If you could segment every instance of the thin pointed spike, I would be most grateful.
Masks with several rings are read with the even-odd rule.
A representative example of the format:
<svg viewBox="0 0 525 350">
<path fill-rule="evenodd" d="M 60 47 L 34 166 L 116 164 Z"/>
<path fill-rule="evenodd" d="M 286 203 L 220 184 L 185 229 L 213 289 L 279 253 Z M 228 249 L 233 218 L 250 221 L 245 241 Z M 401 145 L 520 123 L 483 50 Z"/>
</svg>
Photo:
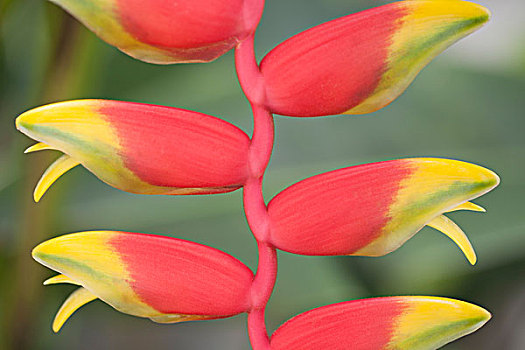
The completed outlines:
<svg viewBox="0 0 525 350">
<path fill-rule="evenodd" d="M 48 279 L 43 282 L 43 285 L 48 285 L 65 283 L 77 285 L 81 285 L 77 282 L 72 280 L 68 277 L 64 275 L 60 274 L 52 277 Z"/>
<path fill-rule="evenodd" d="M 427 226 L 431 227 L 441 232 L 446 235 L 455 242 L 465 255 L 469 262 L 473 265 L 476 263 L 477 259 L 476 254 L 470 242 L 465 234 L 458 225 L 457 225 L 451 220 L 444 215 L 440 215 L 428 223 L 427 222 Z"/>
<path fill-rule="evenodd" d="M 52 328 L 55 333 L 59 331 L 68 318 L 78 309 L 84 305 L 98 298 L 90 292 L 84 288 L 79 288 L 72 293 L 66 300 L 61 307 L 57 313 L 53 322 Z"/>
<path fill-rule="evenodd" d="M 80 164 L 77 160 L 75 160 L 68 155 L 63 155 L 50 165 L 44 173 L 36 186 L 33 194 L 35 202 L 38 202 L 50 186 L 62 175 L 69 170 L 76 166 Z"/>
<path fill-rule="evenodd" d="M 474 203 L 470 202 L 465 202 L 452 209 L 446 212 L 450 212 L 462 210 L 466 210 L 478 212 L 486 212 L 486 210 L 482 207 Z"/>
<path fill-rule="evenodd" d="M 45 150 L 52 150 L 56 149 L 44 143 L 39 142 L 27 148 L 24 152 L 25 154 L 38 151 Z"/>
</svg>

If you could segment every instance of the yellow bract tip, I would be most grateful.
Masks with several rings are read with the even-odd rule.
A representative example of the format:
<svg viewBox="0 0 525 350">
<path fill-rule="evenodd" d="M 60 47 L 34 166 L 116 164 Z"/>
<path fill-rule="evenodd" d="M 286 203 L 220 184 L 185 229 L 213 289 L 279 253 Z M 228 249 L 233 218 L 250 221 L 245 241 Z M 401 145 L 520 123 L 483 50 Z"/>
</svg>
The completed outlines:
<svg viewBox="0 0 525 350">
<path fill-rule="evenodd" d="M 70 316 L 78 309 L 84 305 L 98 298 L 90 292 L 84 288 L 79 288 L 72 293 L 66 300 L 61 307 L 57 313 L 53 322 L 52 327 L 53 331 L 57 333 Z"/>
<path fill-rule="evenodd" d="M 425 16 L 427 17 L 449 15 L 444 20 L 461 20 L 479 19 L 480 25 L 490 19 L 491 15 L 490 11 L 485 7 L 469 1 L 457 0 L 421 0 L 419 1 L 415 1 L 416 6 L 412 6 L 416 12 L 415 15 L 421 17 Z"/>
<path fill-rule="evenodd" d="M 474 203 L 470 202 L 465 202 L 452 209 L 447 211 L 447 212 L 451 212 L 455 211 L 464 210 L 479 212 L 486 212 L 486 209 Z"/>
<path fill-rule="evenodd" d="M 406 305 L 406 309 L 397 320 L 393 330 L 392 341 L 385 349 L 437 349 L 452 341 L 469 334 L 480 328 L 491 318 L 491 314 L 483 308 L 473 304 L 458 300 L 436 297 L 415 296 L 413 297 L 399 297 L 400 302 Z"/>
<path fill-rule="evenodd" d="M 80 285 L 79 283 L 75 281 L 64 275 L 60 274 L 52 277 L 48 279 L 43 282 L 43 285 L 48 285 L 64 283 L 72 284 L 76 285 Z"/>
<path fill-rule="evenodd" d="M 54 150 L 54 148 L 44 143 L 39 142 L 27 148 L 24 152 L 25 154 L 38 151 L 45 150 Z"/>
<path fill-rule="evenodd" d="M 62 175 L 69 170 L 76 166 L 80 164 L 80 163 L 67 155 L 63 155 L 54 162 L 48 168 L 44 173 L 36 186 L 33 196 L 34 196 L 34 201 L 38 202 L 45 193 L 50 186 Z"/>
<path fill-rule="evenodd" d="M 467 237 L 460 227 L 455 224 L 455 223 L 444 215 L 440 215 L 429 222 L 427 225 L 441 232 L 446 235 L 455 242 L 462 251 L 466 257 L 469 262 L 473 265 L 476 263 L 477 259 L 475 251 Z"/>
</svg>

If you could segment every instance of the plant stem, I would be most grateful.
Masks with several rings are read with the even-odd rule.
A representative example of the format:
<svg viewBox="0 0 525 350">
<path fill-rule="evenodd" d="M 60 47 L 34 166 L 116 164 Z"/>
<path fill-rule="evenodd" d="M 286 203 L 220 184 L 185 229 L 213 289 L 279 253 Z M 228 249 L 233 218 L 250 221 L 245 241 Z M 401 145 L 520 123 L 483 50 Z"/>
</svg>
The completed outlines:
<svg viewBox="0 0 525 350">
<path fill-rule="evenodd" d="M 254 309 L 249 312 L 248 317 L 248 332 L 250 340 L 251 345 L 254 350 L 271 350 L 270 342 L 269 338 L 267 334 L 265 323 L 265 309 L 264 308 L 260 309 Z"/>
<path fill-rule="evenodd" d="M 269 241 L 270 237 L 270 229 L 268 211 L 263 195 L 262 188 L 264 174 L 271 156 L 274 142 L 274 127 L 273 116 L 265 106 L 265 98 L 264 81 L 256 61 L 254 50 L 254 33 L 238 45 L 235 56 L 237 73 L 241 86 L 252 107 L 254 122 L 253 134 L 251 140 L 249 163 L 250 175 L 243 188 L 244 209 L 248 224 L 257 242 L 259 258 L 257 271 L 251 288 L 252 306 L 248 316 L 248 331 L 252 348 L 256 350 L 270 350 L 270 340 L 266 329 L 265 318 L 265 309 L 275 285 L 277 273 L 277 256 L 276 251 Z"/>
</svg>

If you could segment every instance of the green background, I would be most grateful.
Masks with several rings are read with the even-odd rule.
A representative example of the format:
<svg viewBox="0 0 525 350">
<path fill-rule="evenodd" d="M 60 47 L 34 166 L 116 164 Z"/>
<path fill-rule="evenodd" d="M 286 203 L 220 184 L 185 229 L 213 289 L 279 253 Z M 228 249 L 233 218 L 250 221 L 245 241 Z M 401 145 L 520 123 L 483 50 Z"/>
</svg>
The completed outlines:
<svg viewBox="0 0 525 350">
<path fill-rule="evenodd" d="M 169 235 L 210 245 L 234 255 L 255 270 L 257 250 L 242 213 L 241 191 L 225 195 L 188 197 L 142 196 L 125 193 L 103 184 L 80 166 L 59 180 L 37 206 L 32 202 L 31 191 L 44 170 L 57 155 L 54 151 L 23 156 L 22 151 L 32 142 L 14 129 L 14 119 L 20 112 L 50 102 L 78 98 L 105 98 L 175 106 L 219 116 L 251 132 L 251 112 L 237 82 L 231 52 L 212 63 L 166 66 L 156 66 L 136 61 L 110 47 L 49 2 L 31 0 L 0 1 L 0 349 L 245 349 L 249 348 L 244 315 L 224 320 L 163 325 L 121 314 L 99 301 L 89 304 L 74 315 L 57 336 L 49 329 L 55 312 L 74 287 L 64 285 L 44 287 L 40 283 L 53 273 L 31 260 L 30 251 L 38 242 L 64 233 L 97 229 L 109 229 Z M 467 300 L 485 307 L 493 313 L 493 319 L 478 332 L 444 348 L 449 349 L 525 349 L 525 211 L 522 203 L 525 192 L 525 22 L 522 17 L 525 7 L 523 0 L 487 0 L 482 3 L 492 9 L 494 18 L 487 26 L 435 59 L 396 102 L 372 115 L 303 119 L 276 116 L 276 141 L 263 192 L 268 200 L 283 188 L 313 174 L 358 163 L 413 156 L 437 156 L 471 161 L 494 170 L 503 178 L 499 188 L 475 201 L 489 210 L 484 214 L 461 212 L 449 214 L 467 233 L 478 253 L 479 261 L 473 268 L 449 239 L 427 227 L 397 251 L 383 258 L 305 257 L 279 252 L 279 277 L 266 315 L 270 331 L 297 313 L 322 305 L 358 298 L 388 295 L 437 295 Z M 327 20 L 382 3 L 360 0 L 269 0 L 257 35 L 256 50 L 259 58 L 288 36 Z"/>
</svg>

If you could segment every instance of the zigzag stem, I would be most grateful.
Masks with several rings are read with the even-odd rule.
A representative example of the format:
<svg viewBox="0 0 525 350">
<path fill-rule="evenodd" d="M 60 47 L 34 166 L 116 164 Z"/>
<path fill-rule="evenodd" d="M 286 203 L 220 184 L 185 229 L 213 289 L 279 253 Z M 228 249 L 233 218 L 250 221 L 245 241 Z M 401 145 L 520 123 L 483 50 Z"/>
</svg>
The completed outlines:
<svg viewBox="0 0 525 350">
<path fill-rule="evenodd" d="M 254 119 L 254 127 L 251 142 L 249 163 L 250 171 L 250 176 L 243 188 L 243 197 L 245 214 L 250 228 L 257 242 L 259 258 L 257 271 L 252 286 L 252 307 L 248 316 L 248 331 L 252 348 L 256 350 L 266 350 L 271 348 L 265 322 L 265 308 L 274 288 L 277 272 L 277 257 L 275 248 L 269 242 L 269 221 L 267 209 L 263 196 L 262 189 L 263 176 L 271 156 L 274 140 L 274 124 L 272 115 L 265 106 L 264 82 L 255 58 L 254 49 L 254 34 L 253 34 L 238 45 L 235 52 L 237 74 L 242 88 L 251 105 Z"/>
</svg>

